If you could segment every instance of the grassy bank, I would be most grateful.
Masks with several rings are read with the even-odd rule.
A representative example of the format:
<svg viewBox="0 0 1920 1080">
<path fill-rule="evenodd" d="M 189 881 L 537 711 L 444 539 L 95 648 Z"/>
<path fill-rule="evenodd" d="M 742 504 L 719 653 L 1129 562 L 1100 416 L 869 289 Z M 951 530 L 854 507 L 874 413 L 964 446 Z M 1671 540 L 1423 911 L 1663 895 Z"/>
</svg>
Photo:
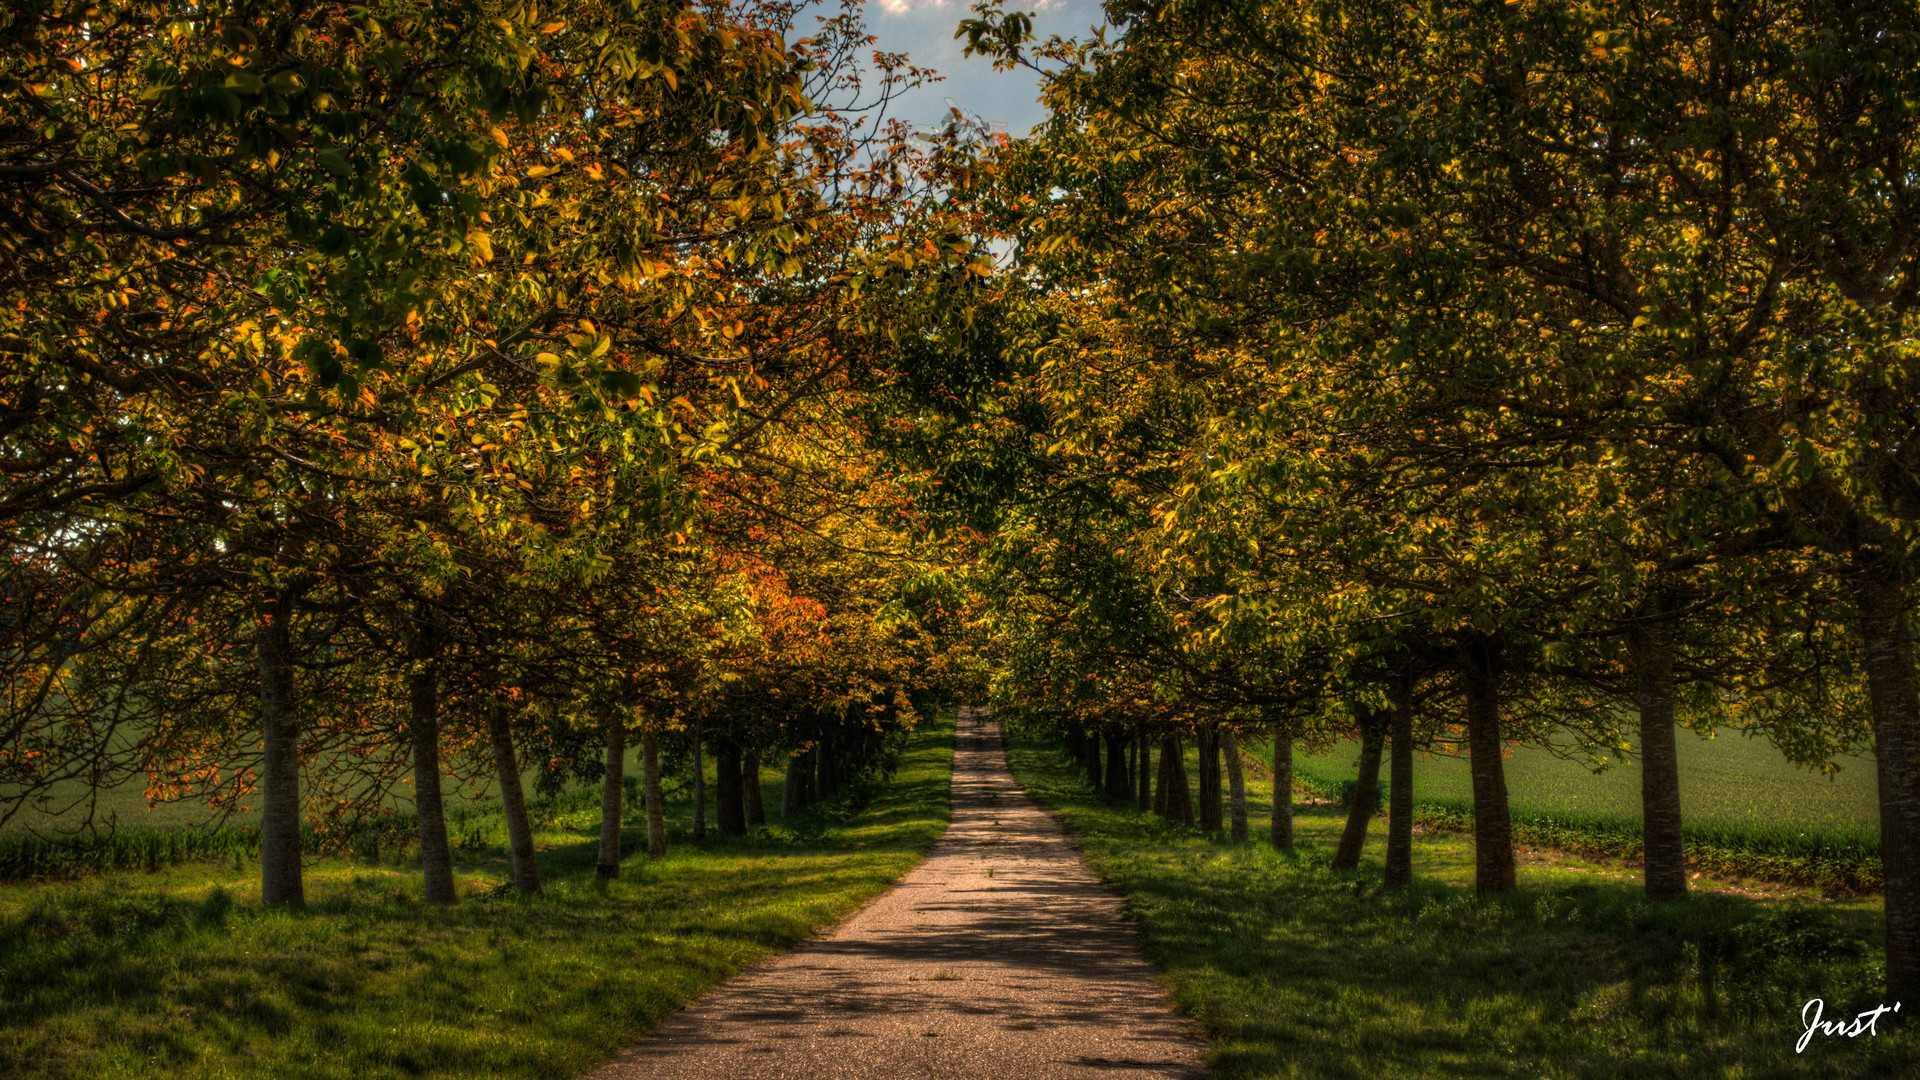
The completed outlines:
<svg viewBox="0 0 1920 1080">
<path fill-rule="evenodd" d="M 1079 769 L 1055 747 L 1016 740 L 1010 748 L 1016 773 L 1031 794 L 1063 815 L 1096 871 L 1126 895 L 1126 909 L 1178 1003 L 1210 1037 L 1215 1075 L 1232 1078 L 1619 1077 L 1902 1077 L 1920 1074 L 1920 1039 L 1913 1033 L 1819 1039 L 1796 1055 L 1800 1009 L 1809 998 L 1822 997 L 1829 1018 L 1880 1004 L 1876 901 L 1802 902 L 1703 893 L 1683 904 L 1648 906 L 1628 874 L 1573 859 L 1524 860 L 1519 893 L 1485 902 L 1471 896 L 1472 848 L 1467 839 L 1440 831 L 1415 838 L 1415 886 L 1392 894 L 1379 889 L 1383 829 L 1376 828 L 1359 872 L 1334 872 L 1327 865 L 1344 818 L 1334 807 L 1304 808 L 1296 819 L 1297 852 L 1284 856 L 1260 844 L 1216 841 L 1092 793 Z M 1254 836 L 1264 836 L 1265 816 L 1257 814 Z M 1256 807 L 1269 790 L 1257 784 Z"/>
<path fill-rule="evenodd" d="M 156 1076 L 199 1078 L 571 1077 L 598 1064 L 716 981 L 842 917 L 912 866 L 945 826 L 953 727 L 949 718 L 910 739 L 891 778 L 874 782 L 857 813 L 842 799 L 740 839 L 690 844 L 690 805 L 670 803 L 672 854 L 649 864 L 636 827 L 620 879 L 604 883 L 593 877 L 595 807 L 552 804 L 538 822 L 547 895 L 524 900 L 505 891 L 506 867 L 487 818 L 472 817 L 458 831 L 462 902 L 450 911 L 421 905 L 418 867 L 388 860 L 334 859 L 309 867 L 306 910 L 261 910 L 253 867 L 189 863 L 151 874 L 110 874 L 75 882 L 0 887 L 0 1076 L 98 1079 Z"/>
</svg>

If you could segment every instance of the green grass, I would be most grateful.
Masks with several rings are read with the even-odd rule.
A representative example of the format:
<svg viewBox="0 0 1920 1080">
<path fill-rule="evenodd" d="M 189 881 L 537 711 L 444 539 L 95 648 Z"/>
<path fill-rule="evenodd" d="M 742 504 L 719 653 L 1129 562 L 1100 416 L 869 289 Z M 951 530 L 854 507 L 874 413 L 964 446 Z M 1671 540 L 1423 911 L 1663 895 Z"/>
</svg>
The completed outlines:
<svg viewBox="0 0 1920 1080">
<path fill-rule="evenodd" d="M 1688 822 L 1715 827 L 1780 827 L 1811 832 L 1878 835 L 1877 784 L 1871 757 L 1844 757 L 1831 777 L 1792 764 L 1767 741 L 1726 731 L 1709 740 L 1681 730 L 1677 744 L 1683 811 Z M 1542 747 L 1515 747 L 1504 764 L 1512 804 L 1543 813 L 1569 812 L 1639 818 L 1640 814 L 1640 768 L 1637 759 L 1615 761 L 1596 775 L 1585 762 L 1562 757 Z M 1426 753 L 1415 757 L 1415 798 L 1421 801 L 1446 802 L 1471 800 L 1470 775 L 1465 757 Z M 1296 771 L 1317 780 L 1352 779 L 1358 746 L 1347 742 L 1319 755 L 1296 755 Z M 1248 752 L 1267 754 L 1264 744 Z"/>
<path fill-rule="evenodd" d="M 599 1064 L 711 984 L 837 920 L 911 868 L 947 821 L 953 727 L 948 719 L 911 737 L 892 777 L 872 782 L 863 810 L 832 802 L 742 839 L 689 843 L 690 805 L 670 803 L 673 852 L 657 864 L 631 855 L 616 882 L 594 878 L 596 810 L 584 796 L 547 806 L 538 822 L 547 895 L 524 900 L 507 892 L 496 819 L 471 816 L 458 827 L 462 903 L 449 910 L 421 905 L 417 865 L 333 859 L 309 867 L 307 909 L 262 910 L 253 866 L 185 864 L 153 874 L 113 874 L 64 883 L 0 887 L 0 1076 L 27 1078 L 187 1077 L 192 1078 L 572 1077 Z M 779 784 L 769 769 L 762 786 L 776 808 Z M 642 829 L 627 832 L 630 850 L 644 851 Z"/>
<path fill-rule="evenodd" d="M 1713 739 L 1682 737 L 1680 748 L 1685 840 L 1689 867 L 1721 878 L 1785 883 L 1843 896 L 1878 890 L 1882 882 L 1875 783 L 1870 760 L 1851 759 L 1837 776 L 1821 777 L 1792 765 L 1764 741 L 1732 735 Z M 1585 765 L 1557 757 L 1539 748 L 1518 748 L 1505 762 L 1517 843 L 1601 858 L 1638 861 L 1642 851 L 1639 766 L 1632 761 L 1594 775 Z M 1471 787 L 1465 759 L 1423 754 L 1415 764 L 1416 823 L 1423 828 L 1470 832 Z M 1303 789 L 1344 801 L 1351 793 L 1358 747 L 1346 743 L 1320 755 L 1296 755 L 1295 776 Z M 1270 747 L 1263 744 L 1249 748 L 1256 762 L 1270 758 Z"/>
<path fill-rule="evenodd" d="M 1703 893 L 1681 904 L 1647 905 L 1629 873 L 1572 858 L 1523 860 L 1518 893 L 1481 902 L 1471 895 L 1472 846 L 1465 838 L 1437 832 L 1416 837 L 1414 886 L 1392 894 L 1378 888 L 1385 823 L 1376 821 L 1361 870 L 1337 873 L 1327 867 L 1345 815 L 1331 806 L 1301 808 L 1296 820 L 1297 852 L 1284 856 L 1261 844 L 1212 840 L 1091 792 L 1080 769 L 1059 750 L 1015 737 L 1010 744 L 1015 772 L 1031 794 L 1063 815 L 1096 872 L 1126 895 L 1125 908 L 1177 1003 L 1209 1037 L 1212 1075 L 1229 1078 L 1636 1077 L 1906 1077 L 1920 1074 L 1920 1039 L 1913 1033 L 1819 1040 L 1796 1056 L 1800 1008 L 1810 997 L 1824 998 L 1828 1016 L 1878 1005 L 1881 974 L 1877 901 L 1798 902 Z M 1270 786 L 1253 781 L 1253 835 L 1264 837 Z"/>
</svg>

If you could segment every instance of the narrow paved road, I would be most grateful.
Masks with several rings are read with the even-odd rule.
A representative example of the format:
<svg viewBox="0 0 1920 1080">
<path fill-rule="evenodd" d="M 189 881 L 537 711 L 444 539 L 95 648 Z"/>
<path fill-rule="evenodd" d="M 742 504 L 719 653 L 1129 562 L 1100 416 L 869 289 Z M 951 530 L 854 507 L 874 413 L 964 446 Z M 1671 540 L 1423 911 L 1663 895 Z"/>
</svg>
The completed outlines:
<svg viewBox="0 0 1920 1080">
<path fill-rule="evenodd" d="M 950 1078 L 957 1080 L 1200 1077 L 1200 1045 L 1168 1006 L 1115 899 L 1086 868 L 1059 826 L 1024 795 L 1010 774 L 996 729 L 972 710 L 961 710 L 955 760 L 952 825 L 924 862 L 888 891 L 829 933 L 717 987 L 588 1080 L 834 1080 Z"/>
</svg>

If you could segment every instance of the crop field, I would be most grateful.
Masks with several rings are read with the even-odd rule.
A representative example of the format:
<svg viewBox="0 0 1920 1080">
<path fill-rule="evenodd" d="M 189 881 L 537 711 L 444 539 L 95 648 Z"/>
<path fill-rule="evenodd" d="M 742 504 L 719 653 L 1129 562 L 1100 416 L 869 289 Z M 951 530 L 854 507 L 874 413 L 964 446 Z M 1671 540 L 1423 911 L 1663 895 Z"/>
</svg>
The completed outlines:
<svg viewBox="0 0 1920 1080">
<path fill-rule="evenodd" d="M 1681 731 L 1678 746 L 1683 813 L 1690 824 L 1728 828 L 1781 828 L 1833 834 L 1875 833 L 1878 827 L 1874 764 L 1870 757 L 1842 758 L 1838 772 L 1829 777 L 1792 764 L 1766 741 L 1726 731 L 1709 740 Z M 1596 774 L 1587 763 L 1535 747 L 1514 748 L 1505 763 L 1511 801 L 1516 809 L 1639 818 L 1640 812 L 1640 769 L 1637 759 L 1616 760 Z M 1472 799 L 1467 759 L 1432 752 L 1415 757 L 1415 799 L 1422 802 L 1458 802 Z M 1349 742 L 1320 755 L 1296 755 L 1296 774 L 1322 783 L 1353 778 L 1358 750 Z M 1267 757 L 1271 752 L 1261 744 L 1249 751 Z"/>
</svg>

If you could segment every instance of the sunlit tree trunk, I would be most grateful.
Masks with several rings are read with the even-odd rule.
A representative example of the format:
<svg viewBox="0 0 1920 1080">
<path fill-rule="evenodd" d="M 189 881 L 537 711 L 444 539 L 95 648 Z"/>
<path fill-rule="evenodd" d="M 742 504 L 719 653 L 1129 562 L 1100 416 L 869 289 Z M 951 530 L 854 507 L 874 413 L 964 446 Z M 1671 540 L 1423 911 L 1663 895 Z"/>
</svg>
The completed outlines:
<svg viewBox="0 0 1920 1080">
<path fill-rule="evenodd" d="M 1354 790 L 1349 801 L 1349 810 L 1342 836 L 1331 863 L 1333 869 L 1349 870 L 1357 868 L 1370 824 L 1378 809 L 1378 782 L 1386 726 L 1372 710 L 1362 707 L 1359 715 L 1362 737 Z"/>
<path fill-rule="evenodd" d="M 1888 998 L 1920 1006 L 1920 699 L 1917 695 L 1908 613 L 1910 582 L 1905 564 L 1882 550 L 1866 549 L 1854 554 L 1851 585 L 1859 614 L 1873 730 L 1879 795 Z"/>
<path fill-rule="evenodd" d="M 1219 735 L 1221 748 L 1225 763 L 1229 788 L 1230 838 L 1238 843 L 1248 839 L 1249 829 L 1245 783 L 1237 736 L 1231 728 L 1222 728 Z"/>
<path fill-rule="evenodd" d="M 643 793 L 647 826 L 649 859 L 656 860 L 665 858 L 667 851 L 663 796 L 661 784 L 657 730 L 650 724 L 642 732 Z"/>
<path fill-rule="evenodd" d="M 303 904 L 300 774 L 300 728 L 295 702 L 290 627 L 293 606 L 292 591 L 282 589 L 258 605 L 256 613 L 256 659 L 259 672 L 259 699 L 263 739 L 261 855 L 262 903 L 267 906 Z"/>
<path fill-rule="evenodd" d="M 621 850 L 622 802 L 624 790 L 625 723 L 618 709 L 613 709 L 603 723 L 606 756 L 601 807 L 601 816 L 596 871 L 600 878 L 617 878 L 620 873 Z"/>
<path fill-rule="evenodd" d="M 1389 889 L 1411 883 L 1413 794 L 1412 763 L 1412 713 L 1411 680 L 1404 675 L 1395 679 L 1391 686 L 1389 789 L 1389 821 L 1383 883 Z"/>
<path fill-rule="evenodd" d="M 1644 866 L 1645 893 L 1650 900 L 1682 899 L 1688 895 L 1675 729 L 1676 693 L 1673 673 L 1672 626 L 1657 620 L 1633 628 L 1629 641 L 1636 683 L 1641 745 Z"/>
<path fill-rule="evenodd" d="M 1283 725 L 1276 723 L 1272 725 L 1273 758 L 1272 763 L 1273 783 L 1269 841 L 1275 849 L 1286 851 L 1293 848 L 1293 744 Z"/>
<path fill-rule="evenodd" d="M 485 706 L 489 737 L 494 757 L 502 807 L 508 836 L 512 877 L 516 890 L 523 894 L 539 894 L 543 889 L 521 779 L 519 763 L 513 745 L 507 707 L 499 700 L 490 700 Z"/>
<path fill-rule="evenodd" d="M 445 819 L 439 744 L 437 658 L 439 648 L 437 618 L 430 606 L 424 605 L 412 629 L 409 652 L 411 667 L 409 674 L 410 726 L 417 823 L 426 902 L 448 905 L 456 900 L 455 883 Z"/>
<path fill-rule="evenodd" d="M 1481 640 L 1468 644 L 1465 666 L 1466 714 L 1474 820 L 1476 894 L 1481 895 L 1513 891 L 1517 885 L 1511 821 L 1502 755 L 1503 743 L 1500 715 L 1497 643 Z"/>
</svg>

